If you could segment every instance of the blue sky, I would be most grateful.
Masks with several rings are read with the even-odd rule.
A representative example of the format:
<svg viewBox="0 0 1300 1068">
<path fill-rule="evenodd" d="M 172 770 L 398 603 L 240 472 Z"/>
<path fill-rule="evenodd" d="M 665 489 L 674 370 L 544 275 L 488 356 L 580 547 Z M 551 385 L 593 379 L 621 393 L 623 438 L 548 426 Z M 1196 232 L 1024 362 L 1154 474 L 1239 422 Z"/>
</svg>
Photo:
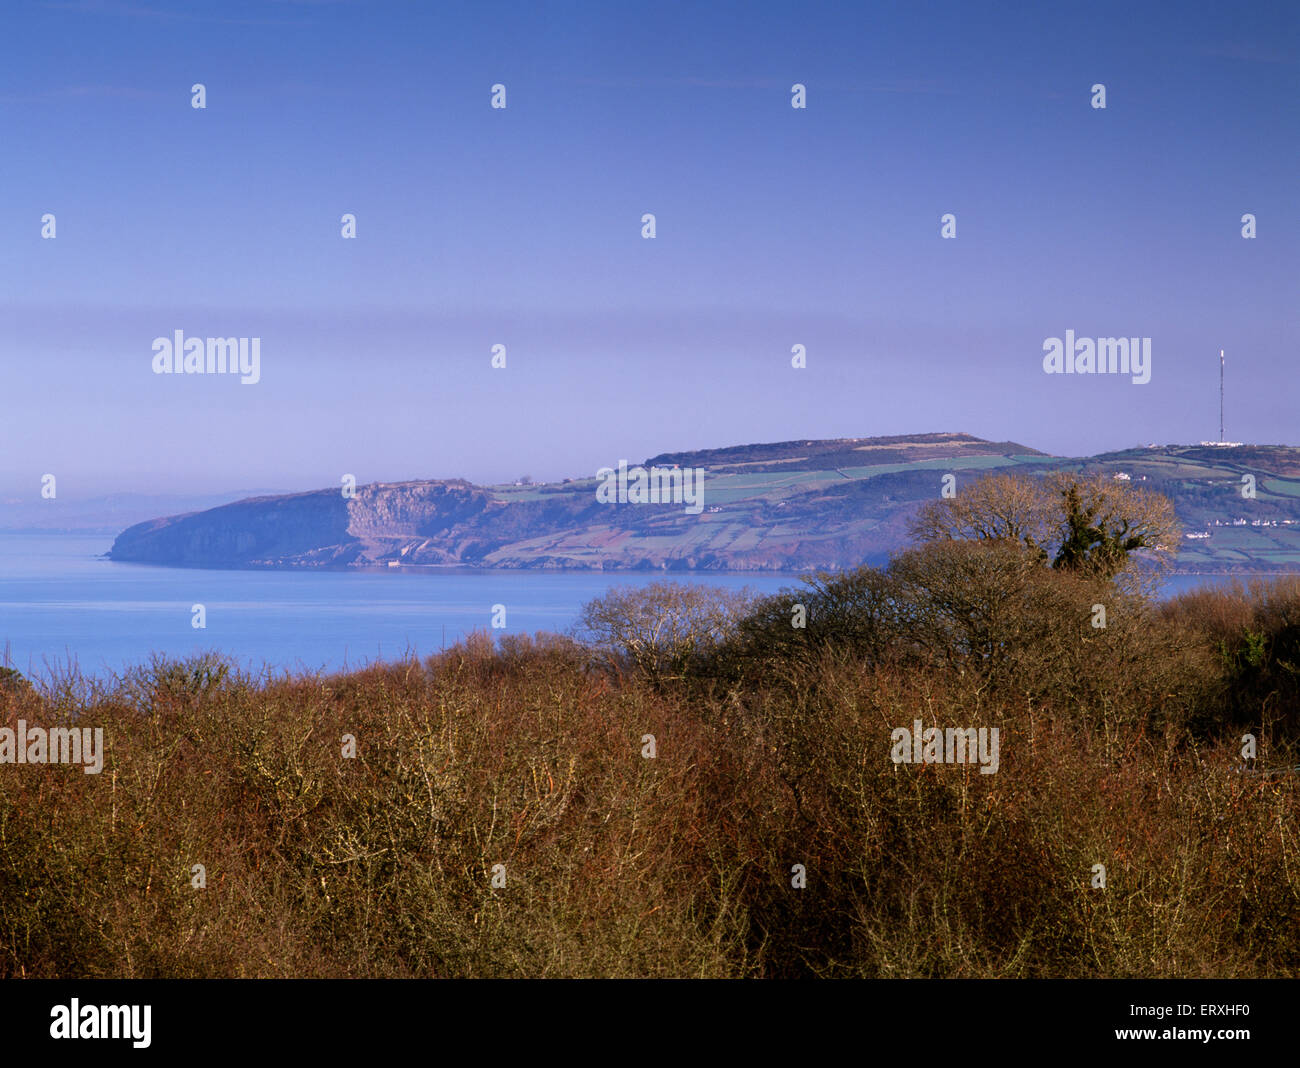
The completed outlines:
<svg viewBox="0 0 1300 1068">
<path fill-rule="evenodd" d="M 763 441 L 959 430 L 1068 455 L 1217 436 L 1218 349 L 1228 350 L 1228 438 L 1299 445 L 1300 4 L 419 3 L 106 1 L 8 4 L 0 60 L 0 366 L 0 494 L 38 494 L 41 474 L 56 473 L 61 493 L 214 491 L 428 477 L 553 479 L 668 450 Z M 1063 334 L 1152 337 L 1152 381 L 1043 374 L 1043 340 Z M 152 373 L 152 340 L 179 329 L 188 335 L 261 337 L 261 381 Z M 358 238 L 340 238 L 342 213 L 356 213 Z M 943 213 L 956 214 L 957 239 L 939 238 Z M 793 83 L 807 85 L 807 109 L 790 108 Z M 657 215 L 656 239 L 641 239 L 642 213 Z M 807 346 L 808 367 L 790 368 L 791 345 Z M 1240 217 L 1257 215 L 1258 238 L 1242 239 Z M 1106 84 L 1107 109 L 1090 107 L 1092 84 Z M 206 85 L 207 109 L 189 106 L 193 83 Z M 41 239 L 44 213 L 57 216 L 57 238 Z M 496 343 L 507 345 L 506 369 L 489 366 Z M 509 106 L 488 106 L 498 81 Z"/>
</svg>

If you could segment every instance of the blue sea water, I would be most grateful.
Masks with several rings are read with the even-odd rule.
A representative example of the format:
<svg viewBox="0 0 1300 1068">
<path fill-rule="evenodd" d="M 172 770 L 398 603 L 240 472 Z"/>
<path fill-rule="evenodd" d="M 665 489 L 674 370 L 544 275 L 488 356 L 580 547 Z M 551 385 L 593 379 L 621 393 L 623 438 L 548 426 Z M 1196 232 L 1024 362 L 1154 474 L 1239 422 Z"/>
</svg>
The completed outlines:
<svg viewBox="0 0 1300 1068">
<path fill-rule="evenodd" d="M 701 573 L 688 574 L 508 571 L 246 571 L 167 568 L 103 560 L 112 537 L 59 534 L 0 534 L 0 659 L 30 677 L 43 678 L 74 664 L 84 673 L 106 677 L 160 653 L 178 658 L 216 649 L 255 670 L 335 670 L 398 657 L 408 650 L 424 657 L 491 623 L 494 604 L 506 606 L 506 626 L 493 634 L 560 632 L 572 626 L 582 605 L 616 585 L 643 585 L 662 579 L 767 592 L 800 585 L 798 574 Z M 1168 594 L 1216 580 L 1211 576 L 1176 576 L 1165 585 Z M 206 629 L 193 628 L 191 609 L 197 603 L 206 607 Z"/>
<path fill-rule="evenodd" d="M 256 670 L 335 670 L 398 657 L 408 650 L 425 657 L 477 630 L 491 629 L 494 605 L 505 605 L 505 626 L 493 635 L 564 631 L 576 621 L 581 606 L 616 585 L 643 585 L 667 577 L 661 573 L 546 572 L 489 570 L 257 571 L 186 569 L 111 562 L 101 557 L 112 545 L 112 537 L 59 534 L 0 534 L 0 659 L 30 677 L 43 678 L 74 663 L 83 673 L 104 677 L 145 661 L 155 652 L 179 658 L 215 649 Z M 797 574 L 676 574 L 673 580 L 771 592 L 800 583 Z M 194 629 L 191 609 L 197 603 L 206 609 L 206 628 Z"/>
</svg>

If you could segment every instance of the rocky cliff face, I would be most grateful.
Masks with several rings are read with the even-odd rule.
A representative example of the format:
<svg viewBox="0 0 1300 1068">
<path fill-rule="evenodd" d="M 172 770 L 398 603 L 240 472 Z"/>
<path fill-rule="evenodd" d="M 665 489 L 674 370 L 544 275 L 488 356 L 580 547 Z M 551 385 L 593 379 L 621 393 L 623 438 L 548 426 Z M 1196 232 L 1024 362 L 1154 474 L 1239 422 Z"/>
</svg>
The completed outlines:
<svg viewBox="0 0 1300 1068">
<path fill-rule="evenodd" d="M 882 560 L 906 538 L 903 515 L 934 479 L 928 472 L 890 508 L 891 516 L 881 521 L 868 515 L 874 500 L 865 483 L 840 477 L 830 486 L 769 498 L 762 483 L 694 515 L 679 505 L 601 505 L 592 479 L 551 487 L 485 489 L 460 480 L 366 485 L 346 501 L 337 490 L 251 499 L 205 511 L 141 523 L 120 534 L 109 555 L 113 560 L 200 567 L 294 567 L 463 566 L 509 568 L 627 570 L 775 570 L 835 568 Z M 906 477 L 891 472 L 883 483 L 898 486 Z"/>
<path fill-rule="evenodd" d="M 322 566 L 379 564 L 416 546 L 425 546 L 424 563 L 455 562 L 452 554 L 433 545 L 456 527 L 482 514 L 490 502 L 489 494 L 461 480 L 368 485 L 359 487 L 354 498 L 345 499 L 340 490 L 325 490 L 279 497 L 252 498 L 206 511 L 148 521 L 129 528 L 117 538 L 109 555 L 114 560 L 203 567 Z"/>
<path fill-rule="evenodd" d="M 459 479 L 365 485 L 349 500 L 337 489 L 250 499 L 204 511 L 139 523 L 120 534 L 111 551 L 111 559 L 197 567 L 430 566 L 668 570 L 781 570 L 834 569 L 878 562 L 909 543 L 908 518 L 922 501 L 933 500 L 950 478 L 959 488 L 991 469 L 1008 468 L 1031 477 L 1058 468 L 1110 476 L 1170 495 L 1186 528 L 1197 536 L 1183 547 L 1187 570 L 1258 570 L 1295 566 L 1300 554 L 1300 450 L 1277 446 L 1211 450 L 1177 446 L 1137 449 L 1085 459 L 1053 458 L 1012 442 L 993 443 L 962 434 L 929 435 L 788 442 L 659 456 L 645 465 L 704 468 L 703 510 L 691 513 L 678 504 L 602 503 L 593 478 L 546 486 L 480 487 Z M 1238 491 L 1244 474 L 1252 474 L 1265 491 L 1246 506 Z"/>
</svg>

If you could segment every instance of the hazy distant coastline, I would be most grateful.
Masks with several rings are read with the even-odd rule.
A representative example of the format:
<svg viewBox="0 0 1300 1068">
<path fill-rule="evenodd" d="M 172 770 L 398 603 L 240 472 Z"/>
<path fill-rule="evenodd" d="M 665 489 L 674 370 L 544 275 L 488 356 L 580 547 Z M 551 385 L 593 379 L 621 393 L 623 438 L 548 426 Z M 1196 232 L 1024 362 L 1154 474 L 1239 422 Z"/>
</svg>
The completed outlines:
<svg viewBox="0 0 1300 1068">
<path fill-rule="evenodd" d="M 109 554 L 112 560 L 184 567 L 257 568 L 443 569 L 449 567 L 597 571 L 809 572 L 881 563 L 908 543 L 907 522 L 917 506 L 991 469 L 1013 467 L 1025 475 L 1067 470 L 1113 477 L 1171 497 L 1185 530 L 1176 570 L 1190 574 L 1247 574 L 1300 568 L 1300 449 L 1284 446 L 1150 446 L 1082 458 L 1053 457 L 1015 442 L 991 442 L 962 433 L 937 433 L 908 436 L 783 442 L 658 455 L 643 465 L 659 472 L 704 471 L 702 498 L 695 508 L 663 503 L 606 503 L 596 477 L 485 487 L 458 478 L 385 483 L 250 498 L 207 509 L 138 522 L 118 535 Z"/>
</svg>

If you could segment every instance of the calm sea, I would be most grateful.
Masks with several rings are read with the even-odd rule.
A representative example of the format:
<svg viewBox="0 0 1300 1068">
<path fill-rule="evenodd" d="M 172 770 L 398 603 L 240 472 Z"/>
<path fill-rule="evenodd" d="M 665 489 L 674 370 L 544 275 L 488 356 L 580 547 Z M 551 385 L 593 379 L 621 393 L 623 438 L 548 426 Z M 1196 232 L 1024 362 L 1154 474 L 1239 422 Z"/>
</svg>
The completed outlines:
<svg viewBox="0 0 1300 1068">
<path fill-rule="evenodd" d="M 47 677 L 50 668 L 76 664 L 83 672 L 102 676 L 148 659 L 153 651 L 179 657 L 217 649 L 252 668 L 333 670 L 401 656 L 408 649 L 424 657 L 474 631 L 492 628 L 493 605 L 504 605 L 506 626 L 493 634 L 530 634 L 540 631 L 562 632 L 574 624 L 581 606 L 616 585 L 640 586 L 664 578 L 664 574 L 502 571 L 246 571 L 183 569 L 111 562 L 100 558 L 112 545 L 112 536 L 0 534 L 0 663 L 8 644 L 9 665 L 32 677 Z M 770 592 L 798 584 L 798 575 L 710 574 L 673 576 L 678 581 Z M 205 606 L 206 629 L 192 627 L 192 606 Z"/>
<path fill-rule="evenodd" d="M 582 605 L 614 586 L 640 586 L 664 578 L 664 574 L 512 571 L 368 572 L 248 571 L 179 569 L 109 562 L 100 558 L 113 542 L 110 536 L 0 534 L 0 661 L 7 644 L 9 664 L 33 678 L 76 664 L 84 673 L 104 676 L 148 659 L 155 652 L 179 657 L 216 649 L 253 668 L 331 670 L 399 657 L 407 650 L 426 656 L 472 632 L 491 627 L 494 604 L 505 605 L 505 634 L 563 631 L 573 624 Z M 800 584 L 797 574 L 674 574 L 673 581 L 740 588 L 766 593 Z M 1171 593 L 1216 580 L 1212 577 L 1176 576 L 1166 590 Z M 206 609 L 206 629 L 192 627 L 192 607 L 199 603 Z"/>
</svg>

